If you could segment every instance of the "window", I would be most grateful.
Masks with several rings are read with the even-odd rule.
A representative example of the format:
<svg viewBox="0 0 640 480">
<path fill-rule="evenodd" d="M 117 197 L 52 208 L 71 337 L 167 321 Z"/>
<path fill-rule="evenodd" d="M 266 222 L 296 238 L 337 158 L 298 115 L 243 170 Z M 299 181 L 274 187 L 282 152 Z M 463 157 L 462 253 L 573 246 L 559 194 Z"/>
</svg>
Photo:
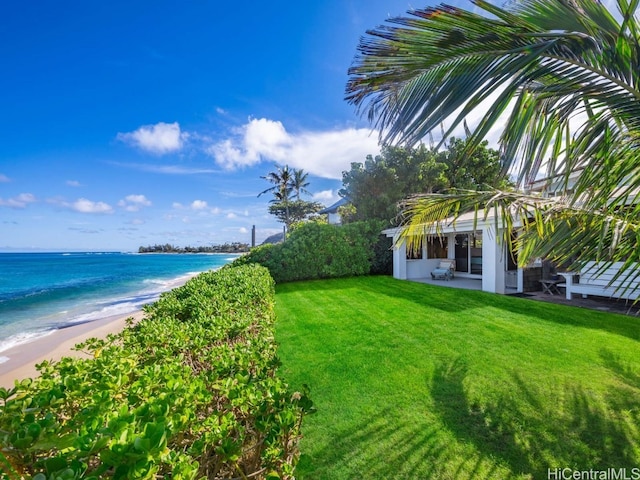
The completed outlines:
<svg viewBox="0 0 640 480">
<path fill-rule="evenodd" d="M 427 258 L 431 259 L 438 258 L 448 258 L 448 237 L 434 237 L 428 239 L 427 244 Z"/>
<path fill-rule="evenodd" d="M 423 258 L 423 248 L 421 243 L 420 245 L 416 245 L 413 247 L 407 246 L 406 256 L 407 260 L 418 260 Z"/>
</svg>

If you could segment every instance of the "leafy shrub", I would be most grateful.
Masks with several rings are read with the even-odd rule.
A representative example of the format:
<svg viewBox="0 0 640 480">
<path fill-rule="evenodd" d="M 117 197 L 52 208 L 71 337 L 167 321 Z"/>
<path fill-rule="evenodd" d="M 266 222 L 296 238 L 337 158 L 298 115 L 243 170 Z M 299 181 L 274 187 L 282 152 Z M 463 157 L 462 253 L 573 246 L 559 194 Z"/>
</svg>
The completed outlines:
<svg viewBox="0 0 640 480">
<path fill-rule="evenodd" d="M 371 273 L 390 273 L 388 260 L 386 266 L 381 258 L 386 254 L 390 260 L 391 252 L 384 252 L 384 243 L 380 243 L 380 232 L 383 227 L 383 222 L 371 221 L 369 222 L 359 222 L 338 226 L 312 222 L 301 224 L 291 231 L 286 241 L 275 245 L 265 245 L 252 249 L 250 253 L 234 261 L 234 265 L 257 263 L 267 267 L 276 282 L 364 275 Z"/>
<path fill-rule="evenodd" d="M 379 235 L 378 240 L 373 247 L 373 256 L 371 264 L 371 269 L 370 273 L 376 275 L 392 275 L 393 271 L 393 239 L 384 235 Z"/>
<path fill-rule="evenodd" d="M 44 362 L 38 366 L 41 376 L 35 380 L 25 379 L 10 390 L 0 388 L 0 470 L 6 470 L 5 478 L 62 479 L 147 479 L 159 477 L 178 479 L 211 478 L 291 478 L 298 455 L 297 445 L 303 415 L 314 410 L 306 391 L 293 393 L 275 373 L 279 364 L 273 337 L 274 305 L 274 283 L 267 270 L 257 265 L 247 265 L 201 274 L 181 287 L 162 295 L 158 302 L 145 308 L 145 319 L 104 340 L 92 339 L 76 347 L 92 354 L 90 359 L 65 358 L 58 362 Z"/>
</svg>

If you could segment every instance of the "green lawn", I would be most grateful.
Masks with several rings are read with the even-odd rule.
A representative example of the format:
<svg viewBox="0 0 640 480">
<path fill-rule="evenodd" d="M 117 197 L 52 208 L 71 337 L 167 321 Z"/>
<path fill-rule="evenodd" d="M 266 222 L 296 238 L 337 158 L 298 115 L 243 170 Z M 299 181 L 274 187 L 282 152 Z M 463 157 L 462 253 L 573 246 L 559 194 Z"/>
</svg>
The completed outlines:
<svg viewBox="0 0 640 480">
<path fill-rule="evenodd" d="M 603 469 L 640 467 L 640 319 L 498 295 L 398 281 L 388 277 L 361 277 L 355 278 L 282 284 L 277 287 L 277 337 L 284 376 L 294 388 L 308 383 L 319 413 L 306 418 L 297 475 L 299 479 L 466 479 L 547 478 L 547 468 Z"/>
</svg>

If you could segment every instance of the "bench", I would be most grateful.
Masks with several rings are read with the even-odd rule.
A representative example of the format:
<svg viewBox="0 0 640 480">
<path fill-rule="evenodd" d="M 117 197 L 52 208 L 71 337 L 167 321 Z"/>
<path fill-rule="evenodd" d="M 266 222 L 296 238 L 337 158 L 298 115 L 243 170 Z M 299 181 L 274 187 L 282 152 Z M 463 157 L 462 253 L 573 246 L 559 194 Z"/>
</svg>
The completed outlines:
<svg viewBox="0 0 640 480">
<path fill-rule="evenodd" d="M 565 283 L 560 283 L 557 286 L 566 288 L 566 299 L 571 300 L 574 294 L 581 294 L 585 298 L 590 295 L 624 299 L 637 300 L 640 296 L 640 291 L 638 281 L 626 278 L 628 273 L 624 273 L 619 277 L 615 278 L 623 264 L 621 261 L 614 263 L 605 270 L 599 272 L 599 265 L 595 262 L 587 262 L 584 269 L 580 272 L 557 272 L 565 278 Z M 574 275 L 579 275 L 579 282 L 574 282 Z"/>
</svg>

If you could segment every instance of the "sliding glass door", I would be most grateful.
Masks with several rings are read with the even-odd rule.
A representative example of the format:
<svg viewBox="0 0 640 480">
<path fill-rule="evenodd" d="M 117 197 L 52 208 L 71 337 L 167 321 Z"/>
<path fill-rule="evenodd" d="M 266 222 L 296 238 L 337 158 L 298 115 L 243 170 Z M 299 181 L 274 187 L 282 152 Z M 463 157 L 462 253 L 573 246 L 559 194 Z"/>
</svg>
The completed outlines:
<svg viewBox="0 0 640 480">
<path fill-rule="evenodd" d="M 476 233 L 461 234 L 455 235 L 455 250 L 456 272 L 470 273 L 476 275 L 482 275 L 482 232 L 474 232 Z"/>
</svg>

